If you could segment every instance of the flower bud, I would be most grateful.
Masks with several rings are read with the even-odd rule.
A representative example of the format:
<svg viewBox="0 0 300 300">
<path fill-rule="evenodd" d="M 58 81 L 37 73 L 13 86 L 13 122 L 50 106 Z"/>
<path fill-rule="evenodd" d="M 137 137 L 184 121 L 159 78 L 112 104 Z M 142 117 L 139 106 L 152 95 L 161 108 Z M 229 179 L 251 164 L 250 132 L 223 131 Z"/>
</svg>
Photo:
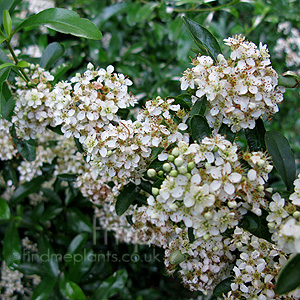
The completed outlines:
<svg viewBox="0 0 300 300">
<path fill-rule="evenodd" d="M 208 240 L 210 238 L 210 234 L 208 233 L 206 233 L 203 237 L 204 240 Z"/>
<path fill-rule="evenodd" d="M 181 166 L 179 169 L 179 173 L 184 175 L 185 174 L 187 173 L 187 168 L 185 166 Z"/>
<path fill-rule="evenodd" d="M 168 157 L 168 161 L 171 162 L 173 162 L 175 158 L 175 156 L 173 155 L 169 155 Z"/>
<path fill-rule="evenodd" d="M 213 214 L 209 211 L 205 213 L 204 212 L 204 217 L 208 220 L 209 220 L 213 218 Z"/>
<path fill-rule="evenodd" d="M 155 196 L 159 195 L 159 189 L 155 187 L 152 187 L 152 192 L 153 196 Z"/>
<path fill-rule="evenodd" d="M 170 176 L 175 177 L 179 176 L 178 175 L 178 171 L 177 170 L 173 170 L 170 172 Z"/>
<path fill-rule="evenodd" d="M 178 157 L 176 158 L 175 158 L 174 162 L 175 166 L 180 167 L 182 166 L 184 161 L 183 161 L 182 157 Z"/>
<path fill-rule="evenodd" d="M 172 170 L 172 165 L 171 167 L 170 163 L 166 163 L 164 164 L 163 165 L 163 170 L 168 173 L 169 172 Z"/>
<path fill-rule="evenodd" d="M 181 250 L 174 250 L 171 254 L 169 258 L 169 262 L 173 265 L 177 265 L 184 261 L 186 259 L 185 255 L 184 255 L 179 251 Z"/>
<path fill-rule="evenodd" d="M 178 207 L 175 203 L 171 203 L 169 206 L 169 208 L 172 210 L 170 211 L 175 211 L 179 208 Z"/>
<path fill-rule="evenodd" d="M 180 155 L 179 148 L 177 147 L 173 149 L 171 153 L 174 157 L 178 157 Z"/>
<path fill-rule="evenodd" d="M 274 229 L 276 225 L 275 224 L 274 222 L 270 222 L 266 225 L 268 225 L 269 229 Z"/>
<path fill-rule="evenodd" d="M 195 165 L 195 163 L 193 162 L 189 162 L 187 166 L 187 168 L 188 172 L 189 172 L 194 169 Z"/>
<path fill-rule="evenodd" d="M 293 213 L 293 217 L 299 219 L 300 217 L 300 211 L 296 211 Z"/>
<path fill-rule="evenodd" d="M 161 178 L 164 174 L 164 171 L 160 170 L 158 173 L 158 174 Z"/>
<path fill-rule="evenodd" d="M 185 176 L 186 177 L 187 177 L 189 181 L 192 177 L 192 175 L 190 173 L 186 173 Z"/>
<path fill-rule="evenodd" d="M 156 176 L 157 174 L 155 169 L 148 169 L 147 171 L 147 175 L 151 178 Z"/>
<path fill-rule="evenodd" d="M 231 208 L 236 208 L 237 206 L 237 202 L 234 200 L 228 202 L 228 207 Z"/>
</svg>

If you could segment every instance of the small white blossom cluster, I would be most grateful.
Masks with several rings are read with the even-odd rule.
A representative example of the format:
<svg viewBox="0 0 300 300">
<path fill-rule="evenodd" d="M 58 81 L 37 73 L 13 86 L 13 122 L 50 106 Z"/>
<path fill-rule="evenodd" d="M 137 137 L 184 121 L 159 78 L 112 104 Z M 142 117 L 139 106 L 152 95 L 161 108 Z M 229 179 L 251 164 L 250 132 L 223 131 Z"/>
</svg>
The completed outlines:
<svg viewBox="0 0 300 300">
<path fill-rule="evenodd" d="M 285 57 L 287 67 L 296 67 L 300 66 L 300 31 L 296 28 L 292 27 L 292 24 L 289 22 L 283 22 L 278 25 L 278 32 L 282 32 L 286 37 L 287 38 L 278 38 L 276 44 L 274 48 L 274 52 L 276 53 L 279 58 Z"/>
<path fill-rule="evenodd" d="M 29 69 L 25 69 L 31 82 L 34 86 L 29 88 L 26 81 L 21 78 L 16 78 L 16 104 L 14 110 L 14 115 L 11 122 L 15 125 L 18 136 L 27 140 L 36 138 L 36 133 L 44 133 L 46 126 L 49 125 L 49 117 L 45 103 L 49 96 L 51 88 L 50 82 L 54 80 L 54 77 L 47 71 L 37 65 L 31 65 Z"/>
<path fill-rule="evenodd" d="M 237 145 L 230 142 L 220 135 L 209 138 L 204 138 L 200 144 L 188 144 L 184 142 L 178 143 L 178 147 L 174 148 L 169 155 L 164 153 L 159 155 L 159 159 L 166 161 L 163 165 L 166 176 L 159 189 L 153 188 L 153 196 L 149 196 L 147 213 L 152 222 L 158 226 L 164 225 L 165 221 L 170 220 L 176 223 L 183 221 L 186 227 L 194 227 L 195 238 L 217 236 L 223 233 L 229 228 L 236 226 L 246 210 L 251 210 L 258 215 L 262 214 L 260 208 L 266 206 L 263 185 L 268 178 L 268 174 L 272 169 L 267 157 L 262 152 L 246 153 L 242 156 L 249 164 L 249 170 L 245 169 L 238 159 Z"/>
<path fill-rule="evenodd" d="M 13 158 L 17 153 L 18 152 L 9 133 L 9 128 L 10 128 L 12 124 L 8 121 L 1 117 L 0 120 L 0 160 L 9 160 Z"/>
<path fill-rule="evenodd" d="M 12 300 L 23 299 L 27 300 L 31 299 L 33 292 L 34 288 L 40 283 L 41 279 L 38 275 L 25 275 L 17 270 L 13 270 L 9 269 L 3 260 L 1 267 L 1 272 L 0 291 L 2 300 Z"/>
<path fill-rule="evenodd" d="M 234 230 L 232 249 L 236 248 L 239 252 L 233 271 L 234 275 L 231 285 L 231 290 L 228 294 L 223 296 L 223 300 L 248 299 L 266 300 L 273 299 L 279 300 L 282 299 L 299 299 L 300 293 L 300 289 L 297 289 L 287 295 L 280 296 L 276 296 L 274 290 L 276 279 L 281 268 L 285 263 L 288 257 L 273 244 L 263 239 L 259 238 L 244 230 L 238 227 Z"/>
<path fill-rule="evenodd" d="M 231 50 L 230 59 L 225 59 L 223 55 L 219 54 L 215 66 L 213 59 L 207 56 L 199 56 L 193 60 L 194 67 L 185 71 L 181 80 L 181 89 L 186 90 L 187 88 L 196 89 L 196 96 L 200 98 L 205 95 L 208 101 L 208 108 L 206 112 L 206 117 L 210 126 L 215 129 L 218 129 L 222 123 L 226 124 L 231 127 L 232 131 L 238 131 L 242 128 L 254 128 L 255 124 L 255 120 L 262 116 L 269 117 L 276 113 L 279 110 L 277 104 L 283 100 L 283 95 L 285 88 L 278 86 L 278 75 L 275 70 L 271 67 L 269 57 L 268 50 L 265 45 L 260 44 L 259 48 L 253 43 L 245 40 L 241 35 L 226 39 L 224 41 L 226 45 L 230 46 Z"/>
<path fill-rule="evenodd" d="M 300 174 L 294 182 L 295 189 L 294 193 L 290 195 L 289 200 L 291 201 L 287 201 L 278 194 L 280 193 L 276 193 L 272 196 L 272 200 L 269 205 L 269 213 L 267 217 L 268 225 L 272 234 L 273 232 L 272 238 L 277 244 L 280 249 L 287 253 L 300 253 L 300 213 L 299 209 L 300 205 Z"/>
<path fill-rule="evenodd" d="M 200 238 L 195 240 L 194 242 L 190 242 L 187 231 L 175 226 L 176 238 L 172 239 L 165 251 L 165 264 L 169 273 L 171 274 L 175 272 L 178 262 L 180 267 L 179 272 L 183 282 L 189 289 L 204 292 L 211 292 L 219 282 L 230 276 L 230 270 L 229 265 L 233 260 L 234 257 L 231 252 L 229 246 L 231 239 L 220 235 L 207 239 Z"/>
</svg>

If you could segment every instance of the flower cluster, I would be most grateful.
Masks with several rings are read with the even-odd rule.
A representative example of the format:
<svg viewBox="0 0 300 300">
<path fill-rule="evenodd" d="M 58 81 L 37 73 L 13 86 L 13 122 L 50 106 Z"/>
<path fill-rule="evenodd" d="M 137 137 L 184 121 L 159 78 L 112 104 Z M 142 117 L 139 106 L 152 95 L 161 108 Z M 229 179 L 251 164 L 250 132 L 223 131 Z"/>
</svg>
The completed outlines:
<svg viewBox="0 0 300 300">
<path fill-rule="evenodd" d="M 206 116 L 210 126 L 215 129 L 218 129 L 222 123 L 226 124 L 231 127 L 232 131 L 237 131 L 243 128 L 254 128 L 255 124 L 255 120 L 262 116 L 270 117 L 278 111 L 277 104 L 283 100 L 283 92 L 286 90 L 282 87 L 278 86 L 278 75 L 275 70 L 271 67 L 269 57 L 268 50 L 265 45 L 260 44 L 259 48 L 253 43 L 245 40 L 243 36 L 235 36 L 224 40 L 226 45 L 230 46 L 231 50 L 230 59 L 225 59 L 223 55 L 219 54 L 215 65 L 212 58 L 207 56 L 199 56 L 193 60 L 194 67 L 185 71 L 181 80 L 181 89 L 186 90 L 187 88 L 196 89 L 196 97 L 206 96 L 209 104 L 207 109 Z"/>
<path fill-rule="evenodd" d="M 21 78 L 16 78 L 16 98 L 17 98 L 14 110 L 14 115 L 11 122 L 15 125 L 18 136 L 27 140 L 36 138 L 36 133 L 44 133 L 47 125 L 50 123 L 45 102 L 49 97 L 51 86 L 49 82 L 53 81 L 54 77 L 47 71 L 37 65 L 31 65 L 29 69 L 25 69 L 31 82 L 34 87 L 29 87 L 26 82 L 26 81 Z"/>
<path fill-rule="evenodd" d="M 9 133 L 9 128 L 10 128 L 12 124 L 8 121 L 4 119 L 1 116 L 0 121 L 0 160 L 9 160 L 13 158 L 16 154 L 17 150 Z"/>
</svg>

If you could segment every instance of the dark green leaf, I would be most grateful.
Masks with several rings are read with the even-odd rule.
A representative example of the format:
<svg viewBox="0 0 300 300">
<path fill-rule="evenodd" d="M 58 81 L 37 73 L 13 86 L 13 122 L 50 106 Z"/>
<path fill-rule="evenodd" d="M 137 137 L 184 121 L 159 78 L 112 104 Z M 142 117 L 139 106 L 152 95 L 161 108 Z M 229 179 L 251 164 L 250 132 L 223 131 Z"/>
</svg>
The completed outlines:
<svg viewBox="0 0 300 300">
<path fill-rule="evenodd" d="M 270 242 L 272 242 L 271 237 L 271 235 L 269 231 L 266 219 L 266 212 L 263 212 L 262 216 L 260 216 L 260 217 L 253 213 L 249 211 L 243 218 L 240 223 L 239 226 L 250 232 L 256 236 L 260 238 L 262 238 Z"/>
<path fill-rule="evenodd" d="M 4 166 L 3 169 L 3 178 L 7 184 L 8 179 L 9 181 L 10 179 L 13 183 L 13 185 L 17 187 L 18 185 L 18 176 L 17 178 L 16 168 L 13 162 L 11 161 L 7 161 Z"/>
<path fill-rule="evenodd" d="M 68 273 L 69 279 L 75 282 L 79 283 L 83 276 L 90 270 L 92 265 L 94 261 L 95 255 L 92 249 L 87 249 L 85 248 L 83 252 L 71 254 L 66 254 L 64 258 L 66 263 L 69 267 L 69 271 Z M 99 254 L 98 257 L 100 257 Z"/>
<path fill-rule="evenodd" d="M 117 115 L 120 116 L 121 119 L 126 120 L 128 117 L 130 110 L 128 109 L 121 109 L 119 108 L 117 112 Z"/>
<path fill-rule="evenodd" d="M 153 160 L 157 158 L 160 153 L 165 149 L 161 147 L 153 147 L 151 153 L 151 160 Z"/>
<path fill-rule="evenodd" d="M 80 233 L 72 240 L 68 248 L 68 253 L 73 254 L 81 250 L 87 240 L 88 236 L 88 234 L 86 233 Z"/>
<path fill-rule="evenodd" d="M 41 190 L 43 194 L 43 196 L 50 200 L 50 201 L 55 203 L 60 204 L 62 203 L 62 201 L 60 197 L 54 190 L 46 188 L 41 188 Z"/>
<path fill-rule="evenodd" d="M 85 153 L 83 146 L 79 141 L 79 139 L 74 137 L 74 140 L 78 151 L 82 153 Z"/>
<path fill-rule="evenodd" d="M 75 283 L 71 281 L 67 281 L 69 282 L 66 282 L 65 290 L 66 294 L 69 298 L 71 300 L 87 300 L 86 296 L 85 295 L 79 286 Z"/>
<path fill-rule="evenodd" d="M 4 10 L 3 13 L 3 26 L 7 35 L 10 36 L 10 35 L 12 28 L 12 22 L 10 14 L 8 10 Z"/>
<path fill-rule="evenodd" d="M 46 128 L 60 135 L 64 135 L 61 130 L 61 126 L 60 125 L 55 127 L 53 127 L 49 125 L 45 126 L 48 127 Z"/>
<path fill-rule="evenodd" d="M 276 294 L 279 295 L 285 294 L 295 289 L 300 286 L 300 254 L 296 254 L 290 258 L 282 268 L 279 273 L 276 284 L 275 289 Z"/>
<path fill-rule="evenodd" d="M 1 85 L 0 84 L 1 100 L 1 116 L 7 120 L 11 121 L 11 119 L 13 112 L 15 104 L 15 99 L 10 90 L 6 82 L 2 82 L 4 83 Z M 8 76 L 10 71 L 11 70 L 6 70 L 6 73 L 3 74 L 3 76 L 1 76 L 1 82 L 3 78 L 5 81 Z"/>
<path fill-rule="evenodd" d="M 46 300 L 51 299 L 50 296 L 54 288 L 56 283 L 56 279 L 52 277 L 49 276 L 49 277 L 44 278 L 34 290 L 31 300 Z"/>
<path fill-rule="evenodd" d="M 6 200 L 2 198 L 0 198 L 0 220 L 6 220 L 10 219 L 11 214 L 10 213 L 10 209 L 8 205 Z"/>
<path fill-rule="evenodd" d="M 187 110 L 191 110 L 189 109 L 193 106 L 192 105 L 191 95 L 187 94 L 183 94 L 178 96 L 175 98 L 174 104 L 178 104 L 182 107 L 180 108 L 183 108 Z"/>
<path fill-rule="evenodd" d="M 107 299 L 115 295 L 123 289 L 126 283 L 128 275 L 126 270 L 124 269 L 125 270 L 120 270 L 116 272 L 108 278 L 103 282 L 102 283 L 96 291 L 93 296 L 92 299 L 93 300 Z"/>
<path fill-rule="evenodd" d="M 53 219 L 59 215 L 63 210 L 63 206 L 62 208 L 60 205 L 50 205 L 52 206 L 47 206 L 47 208 L 41 217 L 41 219 L 44 223 L 44 221 L 48 221 Z"/>
<path fill-rule="evenodd" d="M 199 115 L 204 116 L 206 111 L 207 105 L 207 100 L 205 96 L 202 97 L 197 99 L 197 100 L 194 104 L 189 114 L 190 116 L 191 117 L 195 115 Z"/>
<path fill-rule="evenodd" d="M 21 2 L 21 0 L 13 0 L 15 1 L 9 0 L 11 1 L 5 0 L 0 0 L 0 24 L 2 24 L 3 20 L 3 14 L 4 10 L 9 10 L 9 11 L 11 14 L 13 10 L 17 4 Z"/>
<path fill-rule="evenodd" d="M 46 273 L 44 266 L 37 264 L 33 258 L 33 255 L 31 258 L 31 253 L 29 252 L 24 254 L 24 260 L 30 260 L 30 262 L 23 262 L 19 265 L 18 270 L 19 271 L 27 275 L 37 275 L 44 276 Z"/>
<path fill-rule="evenodd" d="M 21 244 L 19 235 L 16 222 L 15 221 L 11 221 L 6 230 L 4 239 L 3 244 L 3 254 L 6 265 L 10 268 L 14 268 L 18 267 L 21 261 Z"/>
<path fill-rule="evenodd" d="M 62 78 L 62 77 L 72 66 L 72 64 L 68 62 L 69 63 L 63 64 L 62 65 L 55 67 L 52 71 L 51 69 L 51 73 L 54 77 L 55 78 L 53 82 L 55 83 Z"/>
<path fill-rule="evenodd" d="M 150 194 L 152 193 L 152 184 L 148 181 L 141 180 L 141 182 L 139 186 L 140 188 Z"/>
<path fill-rule="evenodd" d="M 78 176 L 74 174 L 70 174 L 65 173 L 61 174 L 58 174 L 57 177 L 58 178 L 61 180 L 65 181 L 72 182 L 76 181 L 77 177 Z"/>
<path fill-rule="evenodd" d="M 41 260 L 46 268 L 48 272 L 48 275 L 52 277 L 57 277 L 59 274 L 59 270 L 58 261 L 59 255 L 55 254 L 52 247 L 47 238 L 45 235 L 41 235 L 40 240 L 39 238 L 38 244 L 39 256 Z"/>
<path fill-rule="evenodd" d="M 276 131 L 270 131 L 265 133 L 265 142 L 269 153 L 273 160 L 273 164 L 286 185 L 288 190 L 291 191 L 293 190 L 293 183 L 295 179 L 296 173 L 296 169 L 295 164 L 294 155 L 290 147 L 288 140 L 280 133 Z"/>
<path fill-rule="evenodd" d="M 218 297 L 222 297 L 224 293 L 226 296 L 228 292 L 231 291 L 231 286 L 230 286 L 233 281 L 233 277 L 229 277 L 219 283 L 215 288 L 213 292 L 213 296 Z"/>
<path fill-rule="evenodd" d="M 252 129 L 245 129 L 245 133 L 248 145 L 251 152 L 256 151 L 264 151 L 266 150 L 265 139 L 264 140 L 266 130 L 265 129 L 264 124 L 261 118 L 260 118 L 256 120 L 256 124 L 254 128 Z"/>
<path fill-rule="evenodd" d="M 190 243 L 193 243 L 195 241 L 194 230 L 192 227 L 189 227 L 188 230 L 188 236 Z"/>
<path fill-rule="evenodd" d="M 58 59 L 61 58 L 65 51 L 64 47 L 63 45 L 56 42 L 52 42 L 54 43 L 49 44 L 44 51 L 42 56 L 40 60 L 40 66 L 47 70 L 51 68 Z"/>
<path fill-rule="evenodd" d="M 17 188 L 11 198 L 10 201 L 11 204 L 17 204 L 29 195 L 36 192 L 40 189 L 41 185 L 46 179 L 44 176 L 40 176 L 35 178 L 29 182 L 27 182 Z"/>
<path fill-rule="evenodd" d="M 218 132 L 220 134 L 226 137 L 227 141 L 228 140 L 232 143 L 233 143 L 236 137 L 236 133 L 233 133 L 230 128 L 226 124 L 222 124 Z"/>
<path fill-rule="evenodd" d="M 211 134 L 211 130 L 206 120 L 203 116 L 199 115 L 194 115 L 191 119 L 191 125 L 190 123 L 191 129 L 191 135 L 193 140 L 196 141 L 200 141 L 205 137 L 209 137 Z"/>
<path fill-rule="evenodd" d="M 21 139 L 15 140 L 14 138 L 14 141 L 20 154 L 22 155 L 22 157 L 28 161 L 34 161 L 36 158 L 36 142 L 33 140 L 19 140 Z"/>
<path fill-rule="evenodd" d="M 89 39 L 93 39 L 98 40 L 102 38 L 102 34 L 94 24 L 90 21 L 86 19 L 81 18 L 77 13 L 66 9 L 58 8 L 50 8 L 31 16 L 25 20 L 16 28 L 14 32 L 16 32 L 27 27 L 38 26 L 44 25 L 49 28 L 59 32 Z"/>
<path fill-rule="evenodd" d="M 92 225 L 90 220 L 88 216 L 84 214 L 78 209 L 74 207 L 68 209 L 67 214 L 68 225 L 72 231 L 79 233 L 86 232 L 91 233 L 92 231 Z"/>
<path fill-rule="evenodd" d="M 139 194 L 140 189 L 133 183 L 130 182 L 123 188 L 117 198 L 116 205 L 115 207 L 117 215 L 121 216 L 128 208 L 138 196 Z"/>
<path fill-rule="evenodd" d="M 212 57 L 215 61 L 217 60 L 217 56 L 221 53 L 221 49 L 219 44 L 217 40 L 207 29 L 196 22 L 184 16 L 183 15 L 183 20 L 188 29 L 197 45 L 200 49 L 201 51 L 206 50 L 208 55 Z"/>
</svg>

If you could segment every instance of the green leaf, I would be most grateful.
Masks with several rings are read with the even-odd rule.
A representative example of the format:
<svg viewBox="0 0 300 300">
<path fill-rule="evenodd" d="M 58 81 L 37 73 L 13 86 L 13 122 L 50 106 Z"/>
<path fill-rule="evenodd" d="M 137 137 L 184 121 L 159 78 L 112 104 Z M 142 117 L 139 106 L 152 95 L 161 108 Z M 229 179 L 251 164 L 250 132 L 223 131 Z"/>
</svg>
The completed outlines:
<svg viewBox="0 0 300 300">
<path fill-rule="evenodd" d="M 192 104 L 191 95 L 187 94 L 183 94 L 178 96 L 175 98 L 174 104 L 179 104 L 183 109 L 190 110 L 190 109 L 192 106 Z"/>
<path fill-rule="evenodd" d="M 160 153 L 165 149 L 161 147 L 153 147 L 151 151 L 151 160 L 153 160 L 157 158 Z"/>
<path fill-rule="evenodd" d="M 92 231 L 92 225 L 90 220 L 87 215 L 83 214 L 80 210 L 74 207 L 68 209 L 67 214 L 68 225 L 72 231 L 80 233 L 85 232 L 91 233 Z"/>
<path fill-rule="evenodd" d="M 6 230 L 4 239 L 3 244 L 3 254 L 6 265 L 10 268 L 14 268 L 18 267 L 21 261 L 21 244 L 19 235 L 16 222 L 15 221 L 11 221 Z"/>
<path fill-rule="evenodd" d="M 69 34 L 79 37 L 90 39 L 100 40 L 102 38 L 102 34 L 94 24 L 90 21 L 86 19 L 81 18 L 77 13 L 66 9 L 58 8 L 50 8 L 31 16 L 25 20 L 15 29 L 14 33 L 18 31 L 27 27 L 38 26 L 44 25 L 49 28 L 62 33 Z"/>
<path fill-rule="evenodd" d="M 86 233 L 80 233 L 73 239 L 69 245 L 67 253 L 72 254 L 76 253 L 76 252 L 80 251 L 86 242 L 88 237 L 88 234 Z"/>
<path fill-rule="evenodd" d="M 65 290 L 66 294 L 69 298 L 71 300 L 87 300 L 87 299 L 81 288 L 75 283 L 71 281 L 67 281 L 69 282 L 66 282 Z"/>
<path fill-rule="evenodd" d="M 64 174 L 58 174 L 57 177 L 58 178 L 61 180 L 69 182 L 73 182 L 77 180 L 78 175 L 74 174 L 62 173 Z"/>
<path fill-rule="evenodd" d="M 2 84 L 0 84 L 1 100 L 1 113 L 2 117 L 9 121 L 11 121 L 11 119 L 13 112 L 15 104 L 15 98 L 14 98 L 8 85 L 6 82 L 2 82 Z M 3 73 L 0 79 L 2 81 L 3 79 L 6 80 L 10 72 L 10 69 Z"/>
<path fill-rule="evenodd" d="M 92 249 L 87 249 L 85 248 L 83 252 L 77 253 L 72 254 L 74 255 L 68 254 L 66 254 L 64 258 L 66 263 L 69 267 L 68 276 L 70 280 L 79 283 L 83 276 L 88 273 L 94 261 L 95 255 Z M 99 255 L 96 257 L 100 257 Z"/>
<path fill-rule="evenodd" d="M 208 55 L 212 57 L 215 61 L 217 60 L 217 56 L 222 53 L 221 50 L 220 46 L 217 40 L 207 29 L 196 22 L 184 16 L 183 15 L 183 20 L 188 29 L 192 36 L 195 42 L 202 52 L 204 48 L 205 49 Z"/>
<path fill-rule="evenodd" d="M 42 280 L 34 290 L 31 300 L 48 300 L 54 288 L 56 283 L 56 279 L 52 277 L 48 276 Z"/>
<path fill-rule="evenodd" d="M 269 153 L 272 157 L 274 166 L 283 180 L 286 186 L 289 191 L 293 191 L 293 183 L 295 179 L 296 173 L 296 169 L 295 164 L 294 155 L 290 147 L 288 140 L 280 133 L 276 131 L 270 131 L 265 133 L 265 142 Z"/>
<path fill-rule="evenodd" d="M 55 83 L 62 78 L 62 77 L 72 66 L 72 64 L 68 62 L 68 63 L 63 64 L 54 68 L 51 72 L 51 73 L 54 77 L 55 78 L 53 82 Z"/>
<path fill-rule="evenodd" d="M 191 117 L 195 115 L 199 115 L 204 116 L 206 111 L 207 105 L 207 100 L 205 96 L 202 97 L 197 99 L 197 100 L 194 104 L 189 114 L 190 116 Z"/>
<path fill-rule="evenodd" d="M 125 286 L 128 276 L 127 272 L 124 268 L 124 270 L 119 270 L 112 275 L 103 282 L 102 283 L 96 291 L 92 297 L 92 300 L 108 299 L 109 298 L 115 295 L 122 290 Z"/>
<path fill-rule="evenodd" d="M 279 295 L 285 294 L 295 289 L 300 286 L 300 254 L 296 254 L 290 258 L 282 268 L 279 273 L 276 283 L 275 290 L 276 294 Z"/>
<path fill-rule="evenodd" d="M 139 194 L 140 188 L 135 185 L 135 184 L 130 182 L 123 188 L 117 198 L 116 205 L 115 207 L 117 215 L 121 216 L 121 215 L 125 213 L 128 208 L 138 196 Z"/>
<path fill-rule="evenodd" d="M 39 191 L 40 188 L 42 184 L 46 179 L 45 176 L 40 176 L 35 178 L 29 182 L 26 182 L 22 185 L 17 188 L 11 198 L 10 201 L 11 204 L 17 204 L 29 195 L 38 191 Z"/>
<path fill-rule="evenodd" d="M 12 28 L 12 22 L 10 14 L 8 10 L 4 10 L 3 13 L 3 26 L 8 36 L 10 36 Z"/>
<path fill-rule="evenodd" d="M 0 44 L 7 39 L 5 36 L 0 36 Z"/>
<path fill-rule="evenodd" d="M 0 198 L 0 220 L 6 220 L 10 219 L 11 215 L 9 206 L 6 200 L 2 198 Z"/>
<path fill-rule="evenodd" d="M 300 77 L 295 74 L 294 72 L 288 71 L 281 75 L 279 75 L 278 81 L 278 85 L 283 86 L 287 88 L 296 88 L 300 86 Z"/>
<path fill-rule="evenodd" d="M 59 271 L 58 260 L 59 256 L 58 255 L 54 253 L 53 249 L 46 236 L 42 234 L 38 242 L 38 246 L 39 256 L 41 260 L 46 268 L 48 272 L 48 275 L 52 277 L 56 277 L 59 275 Z"/>
<path fill-rule="evenodd" d="M 10 13 L 12 13 L 16 5 L 22 1 L 20 0 L 13 0 L 15 1 L 9 0 L 11 1 L 5 0 L 0 0 L 0 24 L 4 23 L 3 22 L 3 16 L 4 10 L 9 10 Z"/>
<path fill-rule="evenodd" d="M 63 210 L 63 209 L 64 208 L 59 205 L 50 205 L 52 206 L 47 206 L 47 208 L 46 210 L 41 217 L 41 219 L 43 222 L 51 220 L 58 216 Z"/>
<path fill-rule="evenodd" d="M 9 62 L 10 63 L 4 63 L 0 65 L 0 69 L 3 69 L 9 67 L 15 67 L 17 66 L 13 63 Z"/>
<path fill-rule="evenodd" d="M 199 115 L 194 115 L 191 119 L 190 130 L 191 128 L 191 134 L 193 141 L 200 141 L 205 137 L 209 137 L 211 134 L 211 130 L 208 124 L 206 119 L 203 116 Z"/>
<path fill-rule="evenodd" d="M 245 129 L 245 134 L 249 148 L 251 152 L 256 151 L 264 151 L 266 150 L 266 146 L 265 141 L 264 139 L 266 130 L 265 129 L 264 124 L 261 118 L 260 118 L 256 120 L 256 124 L 254 128 L 252 129 Z"/>
<path fill-rule="evenodd" d="M 268 227 L 266 219 L 267 214 L 264 210 L 262 216 L 260 216 L 260 217 L 253 213 L 249 211 L 243 218 L 240 223 L 239 226 L 250 232 L 256 236 L 260 238 L 262 238 L 270 242 L 272 242 L 271 237 Z"/>
<path fill-rule="evenodd" d="M 17 63 L 17 67 L 24 68 L 25 68 L 29 67 L 29 63 L 28 63 L 25 61 L 20 61 Z"/>
<path fill-rule="evenodd" d="M 226 295 L 230 290 L 231 292 L 231 284 L 233 281 L 233 277 L 229 277 L 219 283 L 215 288 L 213 292 L 213 296 L 218 297 L 222 297 L 224 293 Z"/>
<path fill-rule="evenodd" d="M 25 140 L 17 139 L 19 140 L 14 139 L 14 141 L 17 147 L 18 151 L 21 155 L 22 157 L 28 161 L 34 161 L 36 158 L 36 141 L 34 140 Z"/>
<path fill-rule="evenodd" d="M 51 68 L 57 60 L 61 58 L 63 55 L 65 51 L 65 49 L 63 45 L 56 42 L 52 42 L 54 43 L 49 44 L 44 51 L 42 56 L 40 60 L 40 66 L 47 70 Z"/>
<path fill-rule="evenodd" d="M 232 143 L 233 143 L 236 137 L 236 133 L 232 132 L 230 128 L 226 124 L 222 124 L 220 128 L 219 129 L 218 133 L 226 137 L 226 139 L 230 141 Z"/>
</svg>

